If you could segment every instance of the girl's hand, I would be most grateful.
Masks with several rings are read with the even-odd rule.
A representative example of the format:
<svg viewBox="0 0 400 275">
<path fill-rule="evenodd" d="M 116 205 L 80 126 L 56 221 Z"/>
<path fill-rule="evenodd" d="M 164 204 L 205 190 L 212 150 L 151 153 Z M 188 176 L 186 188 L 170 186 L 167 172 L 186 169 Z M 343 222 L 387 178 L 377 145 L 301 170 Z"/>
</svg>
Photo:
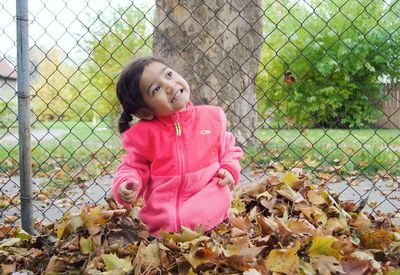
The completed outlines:
<svg viewBox="0 0 400 275">
<path fill-rule="evenodd" d="M 136 181 L 130 181 L 128 182 L 123 182 L 120 186 L 118 192 L 119 195 L 124 202 L 128 204 L 133 204 L 135 201 L 137 197 L 138 193 L 139 183 Z"/>
<path fill-rule="evenodd" d="M 218 177 L 221 179 L 217 182 L 222 186 L 229 185 L 230 190 L 232 190 L 234 187 L 234 181 L 233 177 L 229 171 L 223 168 L 220 168 L 218 172 Z"/>
</svg>

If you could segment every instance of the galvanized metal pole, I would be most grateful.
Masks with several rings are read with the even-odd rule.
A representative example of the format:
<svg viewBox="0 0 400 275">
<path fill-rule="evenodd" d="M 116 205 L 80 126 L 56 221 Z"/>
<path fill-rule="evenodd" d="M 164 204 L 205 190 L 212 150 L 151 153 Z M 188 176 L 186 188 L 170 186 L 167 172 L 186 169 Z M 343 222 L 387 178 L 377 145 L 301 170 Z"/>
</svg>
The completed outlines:
<svg viewBox="0 0 400 275">
<path fill-rule="evenodd" d="M 28 0 L 17 0 L 16 4 L 17 37 L 17 80 L 18 102 L 18 115 L 19 137 L 19 151 L 20 173 L 20 185 L 21 207 L 21 212 L 22 228 L 29 233 L 33 234 L 33 218 L 32 195 L 32 188 L 31 145 L 30 112 L 29 72 L 29 48 L 28 25 Z"/>
</svg>

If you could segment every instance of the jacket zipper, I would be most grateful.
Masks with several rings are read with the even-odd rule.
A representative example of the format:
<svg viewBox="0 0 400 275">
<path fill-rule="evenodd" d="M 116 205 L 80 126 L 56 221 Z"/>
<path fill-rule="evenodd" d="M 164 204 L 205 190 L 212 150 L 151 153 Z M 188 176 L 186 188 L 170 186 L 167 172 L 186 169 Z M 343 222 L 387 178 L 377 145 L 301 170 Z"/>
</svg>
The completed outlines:
<svg viewBox="0 0 400 275">
<path fill-rule="evenodd" d="M 181 173 L 180 180 L 178 186 L 176 190 L 175 199 L 175 231 L 179 231 L 181 229 L 180 212 L 180 201 L 181 191 L 185 181 L 186 169 L 186 165 L 185 150 L 182 138 L 182 132 L 180 124 L 177 120 L 175 123 L 175 127 L 177 140 L 177 145 L 178 153 L 180 168 L 180 175 Z"/>
</svg>

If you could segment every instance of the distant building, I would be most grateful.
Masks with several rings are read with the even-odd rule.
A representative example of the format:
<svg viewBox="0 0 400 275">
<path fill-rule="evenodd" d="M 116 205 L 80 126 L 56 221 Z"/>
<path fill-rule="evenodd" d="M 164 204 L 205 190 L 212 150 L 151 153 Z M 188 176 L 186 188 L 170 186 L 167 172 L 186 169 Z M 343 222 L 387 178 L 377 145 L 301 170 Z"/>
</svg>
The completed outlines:
<svg viewBox="0 0 400 275">
<path fill-rule="evenodd" d="M 17 92 L 17 74 L 13 67 L 9 64 L 5 58 L 4 58 L 0 60 L 0 102 L 5 102 L 6 104 L 10 102 L 17 103 L 16 90 Z"/>
</svg>

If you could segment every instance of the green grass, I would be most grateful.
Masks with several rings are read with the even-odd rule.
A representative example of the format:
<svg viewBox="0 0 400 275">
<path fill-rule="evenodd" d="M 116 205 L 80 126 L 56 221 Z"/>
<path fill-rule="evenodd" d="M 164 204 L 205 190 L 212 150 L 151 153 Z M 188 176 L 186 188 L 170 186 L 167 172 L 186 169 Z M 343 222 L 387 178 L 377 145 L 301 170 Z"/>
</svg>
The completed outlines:
<svg viewBox="0 0 400 275">
<path fill-rule="evenodd" d="M 291 167 L 298 166 L 307 168 L 311 170 L 332 171 L 347 174 L 356 171 L 369 175 L 380 172 L 384 172 L 393 175 L 400 175 L 400 169 L 399 161 L 400 153 L 400 130 L 396 129 L 381 129 L 377 130 L 371 129 L 348 130 L 336 129 L 322 130 L 324 129 L 311 129 L 301 132 L 298 130 L 282 130 L 276 131 L 268 129 L 255 132 L 258 139 L 255 145 L 245 149 L 245 155 L 243 164 L 246 166 L 253 162 L 259 166 L 265 166 L 275 162 L 280 162 L 286 167 Z"/>
<path fill-rule="evenodd" d="M 32 154 L 33 176 L 50 178 L 48 182 L 60 184 L 64 185 L 73 182 L 81 182 L 95 177 L 102 174 L 113 173 L 119 162 L 120 155 L 122 148 L 119 138 L 119 134 L 112 130 L 104 122 L 94 126 L 90 123 L 80 122 L 58 122 L 54 123 L 50 122 L 34 125 L 35 129 L 44 130 L 64 130 L 65 133 L 52 139 L 37 141 L 32 137 Z M 0 173 L 11 175 L 15 174 L 18 167 L 18 145 L 14 142 L 2 142 L 0 145 Z M 13 129 L 12 132 L 17 135 L 17 129 Z"/>
</svg>

